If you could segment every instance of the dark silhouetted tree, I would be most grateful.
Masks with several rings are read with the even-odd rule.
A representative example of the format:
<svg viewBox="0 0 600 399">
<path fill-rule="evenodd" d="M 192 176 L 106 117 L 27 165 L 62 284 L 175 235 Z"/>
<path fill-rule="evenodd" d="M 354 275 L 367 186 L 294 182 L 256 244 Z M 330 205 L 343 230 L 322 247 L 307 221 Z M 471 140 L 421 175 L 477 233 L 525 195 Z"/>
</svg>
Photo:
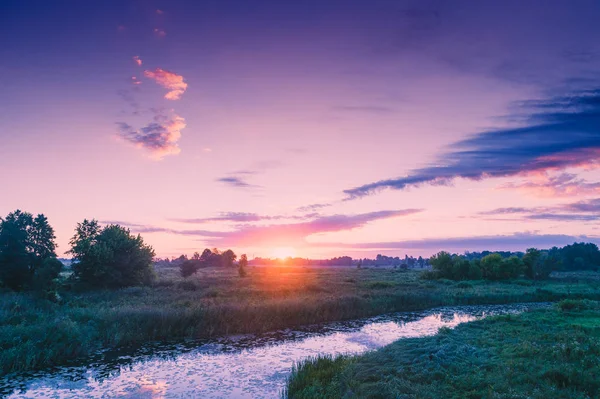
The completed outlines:
<svg viewBox="0 0 600 399">
<path fill-rule="evenodd" d="M 241 277 L 246 277 L 247 273 L 246 269 L 248 264 L 248 262 L 246 254 L 242 254 L 240 258 L 239 264 L 238 267 L 238 275 Z"/>
<path fill-rule="evenodd" d="M 222 264 L 225 267 L 233 267 L 235 261 L 237 257 L 237 255 L 230 249 L 228 249 L 221 254 Z"/>
<path fill-rule="evenodd" d="M 49 282 L 58 276 L 62 265 L 56 258 L 56 248 L 54 231 L 43 214 L 39 214 L 34 219 L 32 214 L 18 210 L 7 215 L 4 219 L 0 218 L 0 279 L 7 286 L 13 289 L 18 290 L 28 287 L 32 287 L 33 280 Z M 42 272 L 44 265 L 49 266 Z"/>
</svg>

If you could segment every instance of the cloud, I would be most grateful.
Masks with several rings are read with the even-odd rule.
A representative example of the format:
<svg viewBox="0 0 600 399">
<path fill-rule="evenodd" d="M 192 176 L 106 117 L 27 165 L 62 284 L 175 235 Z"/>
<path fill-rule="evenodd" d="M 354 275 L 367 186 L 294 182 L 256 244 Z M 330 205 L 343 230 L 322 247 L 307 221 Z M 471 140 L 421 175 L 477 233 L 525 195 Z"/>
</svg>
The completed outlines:
<svg viewBox="0 0 600 399">
<path fill-rule="evenodd" d="M 600 237 L 563 235 L 559 234 L 540 234 L 529 232 L 518 232 L 513 234 L 503 235 L 474 236 L 447 238 L 434 238 L 389 242 L 355 243 L 318 243 L 313 245 L 321 247 L 382 250 L 429 251 L 433 254 L 443 250 L 451 252 L 460 253 L 467 251 L 480 251 L 484 250 L 497 251 L 505 250 L 516 251 L 524 251 L 529 247 L 550 248 L 554 246 L 563 246 L 577 242 L 591 242 L 600 243 Z"/>
<path fill-rule="evenodd" d="M 298 223 L 269 225 L 265 226 L 242 226 L 235 231 L 227 233 L 221 237 L 209 240 L 212 245 L 241 247 L 252 246 L 257 247 L 264 246 L 268 247 L 279 246 L 298 246 L 307 245 L 305 238 L 314 234 L 343 231 L 361 227 L 370 222 L 378 220 L 410 215 L 423 211 L 419 209 L 407 209 L 403 210 L 388 210 L 352 215 L 335 215 L 318 217 L 314 220 Z"/>
<path fill-rule="evenodd" d="M 453 144 L 447 152 L 441 155 L 434 165 L 410 171 L 406 176 L 382 180 L 366 184 L 344 191 L 348 199 L 358 198 L 375 193 L 383 189 L 392 189 L 401 190 L 426 184 L 433 185 L 450 185 L 455 178 L 478 180 L 495 177 L 505 177 L 560 170 L 572 167 L 585 168 L 597 167 L 600 159 L 600 88 L 577 92 L 569 96 L 556 97 L 545 100 L 530 101 L 523 105 L 529 113 L 525 116 L 526 124 L 520 127 L 503 128 L 477 133 L 466 139 Z"/>
<path fill-rule="evenodd" d="M 542 213 L 540 214 L 534 214 L 526 216 L 527 219 L 536 220 L 542 220 L 565 221 L 592 221 L 600 219 L 599 215 L 575 214 L 568 214 L 546 213 Z"/>
<path fill-rule="evenodd" d="M 583 179 L 577 177 L 577 175 L 569 173 L 562 173 L 556 176 L 548 176 L 548 174 L 541 174 L 540 178 L 521 183 L 508 183 L 499 187 L 502 189 L 517 189 L 536 196 L 543 197 L 561 197 L 578 196 L 594 194 L 600 194 L 600 183 L 591 183 Z"/>
<path fill-rule="evenodd" d="M 312 212 L 328 207 L 332 206 L 332 204 L 328 203 L 316 203 L 297 208 L 297 211 L 302 212 Z"/>
<path fill-rule="evenodd" d="M 172 220 L 183 223 L 188 223 L 199 224 L 213 222 L 222 222 L 220 221 L 245 223 L 250 222 L 257 222 L 267 220 L 273 220 L 285 218 L 282 216 L 273 216 L 259 215 L 255 213 L 233 212 L 226 212 L 219 215 L 219 216 L 207 218 L 199 218 L 177 219 Z"/>
<path fill-rule="evenodd" d="M 298 223 L 274 224 L 264 226 L 244 225 L 238 226 L 236 230 L 223 232 L 204 230 L 180 230 L 132 224 L 127 224 L 132 231 L 139 232 L 156 233 L 160 232 L 181 235 L 202 237 L 210 246 L 223 247 L 248 247 L 299 246 L 307 245 L 305 238 L 314 234 L 343 231 L 361 227 L 373 221 L 411 215 L 423 211 L 420 209 L 405 209 L 401 210 L 386 210 L 353 215 L 337 215 L 317 217 L 313 220 Z"/>
<path fill-rule="evenodd" d="M 125 140 L 139 147 L 149 151 L 154 159 L 161 159 L 167 155 L 174 155 L 179 153 L 180 149 L 177 143 L 181 136 L 181 130 L 186 127 L 184 118 L 174 114 L 168 117 L 160 114 L 154 117 L 154 121 L 139 130 L 124 122 L 118 122 L 119 136 Z"/>
<path fill-rule="evenodd" d="M 517 207 L 499 208 L 478 213 L 481 216 L 495 216 L 518 215 L 518 219 L 493 219 L 496 220 L 544 220 L 574 222 L 600 220 L 600 198 L 595 198 L 576 202 L 547 207 Z"/>
<path fill-rule="evenodd" d="M 517 207 L 508 207 L 504 208 L 499 208 L 492 210 L 478 213 L 480 214 L 478 215 L 499 215 L 514 214 L 527 213 L 531 211 L 531 208 Z"/>
<path fill-rule="evenodd" d="M 133 60 L 138 66 L 141 66 L 142 65 L 142 61 L 140 57 L 139 56 L 135 56 L 134 55 Z"/>
<path fill-rule="evenodd" d="M 215 180 L 218 182 L 220 182 L 235 188 L 242 188 L 244 189 L 257 188 L 261 186 L 253 185 L 248 183 L 240 177 L 232 176 L 228 176 L 226 177 L 222 177 Z"/>
<path fill-rule="evenodd" d="M 154 28 L 153 33 L 154 31 L 155 36 L 160 37 L 162 37 L 161 38 L 166 36 L 166 31 L 164 29 L 158 28 Z"/>
<path fill-rule="evenodd" d="M 186 90 L 188 85 L 184 81 L 183 76 L 160 68 L 157 68 L 153 71 L 148 70 L 144 71 L 144 75 L 169 90 L 165 95 L 164 98 L 170 100 L 178 100 Z"/>
</svg>

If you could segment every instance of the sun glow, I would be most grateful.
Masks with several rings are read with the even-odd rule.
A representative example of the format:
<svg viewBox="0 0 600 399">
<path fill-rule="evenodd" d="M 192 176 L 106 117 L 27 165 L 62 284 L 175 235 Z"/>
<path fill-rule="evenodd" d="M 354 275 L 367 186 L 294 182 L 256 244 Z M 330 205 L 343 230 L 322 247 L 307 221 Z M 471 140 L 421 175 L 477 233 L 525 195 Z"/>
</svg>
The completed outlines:
<svg viewBox="0 0 600 399">
<path fill-rule="evenodd" d="M 296 255 L 296 251 L 294 248 L 290 247 L 277 247 L 272 249 L 269 255 L 269 257 L 274 258 L 284 259 L 288 257 L 295 257 Z"/>
</svg>

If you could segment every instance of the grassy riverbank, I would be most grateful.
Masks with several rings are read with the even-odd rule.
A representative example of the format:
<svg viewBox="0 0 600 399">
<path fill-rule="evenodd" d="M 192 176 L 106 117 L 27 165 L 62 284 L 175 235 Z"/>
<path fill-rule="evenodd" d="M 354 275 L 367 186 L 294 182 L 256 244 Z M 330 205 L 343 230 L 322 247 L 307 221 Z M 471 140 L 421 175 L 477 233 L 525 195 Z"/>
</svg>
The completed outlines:
<svg viewBox="0 0 600 399">
<path fill-rule="evenodd" d="M 437 336 L 400 340 L 379 350 L 355 357 L 323 358 L 306 362 L 297 367 L 288 385 L 289 399 L 340 398 L 535 398 L 598 398 L 600 393 L 600 302 L 566 300 L 550 310 L 540 310 L 517 315 L 498 316 L 458 326 L 455 330 L 441 329 Z"/>
<path fill-rule="evenodd" d="M 542 282 L 519 280 L 503 282 L 461 282 L 420 280 L 418 272 L 386 269 L 324 268 L 268 268 L 252 267 L 247 278 L 239 278 L 235 269 L 204 269 L 184 282 L 176 269 L 162 269 L 154 286 L 82 293 L 61 292 L 62 301 L 55 303 L 26 294 L 7 292 L 0 294 L 0 373 L 29 370 L 65 363 L 104 348 L 143 344 L 150 341 L 208 337 L 229 334 L 260 332 L 314 323 L 356 318 L 397 311 L 423 309 L 442 305 L 487 304 L 558 300 L 566 297 L 600 299 L 600 281 L 596 272 L 571 275 Z"/>
</svg>

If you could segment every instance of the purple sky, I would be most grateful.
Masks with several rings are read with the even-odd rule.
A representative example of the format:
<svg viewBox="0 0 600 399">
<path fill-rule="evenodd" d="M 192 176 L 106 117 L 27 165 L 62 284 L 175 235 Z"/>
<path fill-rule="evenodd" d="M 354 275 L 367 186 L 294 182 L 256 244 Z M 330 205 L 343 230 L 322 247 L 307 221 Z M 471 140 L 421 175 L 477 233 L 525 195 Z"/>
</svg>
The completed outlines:
<svg viewBox="0 0 600 399">
<path fill-rule="evenodd" d="M 215 246 L 254 256 L 307 256 L 429 255 L 437 251 L 511 250 L 567 244 L 577 240 L 599 242 L 600 194 L 600 4 L 596 1 L 317 1 L 58 1 L 3 1 L 0 5 L 0 158 L 0 216 L 18 208 L 47 215 L 56 230 L 60 252 L 66 251 L 76 223 L 86 218 L 121 223 L 142 234 L 161 256 L 171 256 Z"/>
</svg>

